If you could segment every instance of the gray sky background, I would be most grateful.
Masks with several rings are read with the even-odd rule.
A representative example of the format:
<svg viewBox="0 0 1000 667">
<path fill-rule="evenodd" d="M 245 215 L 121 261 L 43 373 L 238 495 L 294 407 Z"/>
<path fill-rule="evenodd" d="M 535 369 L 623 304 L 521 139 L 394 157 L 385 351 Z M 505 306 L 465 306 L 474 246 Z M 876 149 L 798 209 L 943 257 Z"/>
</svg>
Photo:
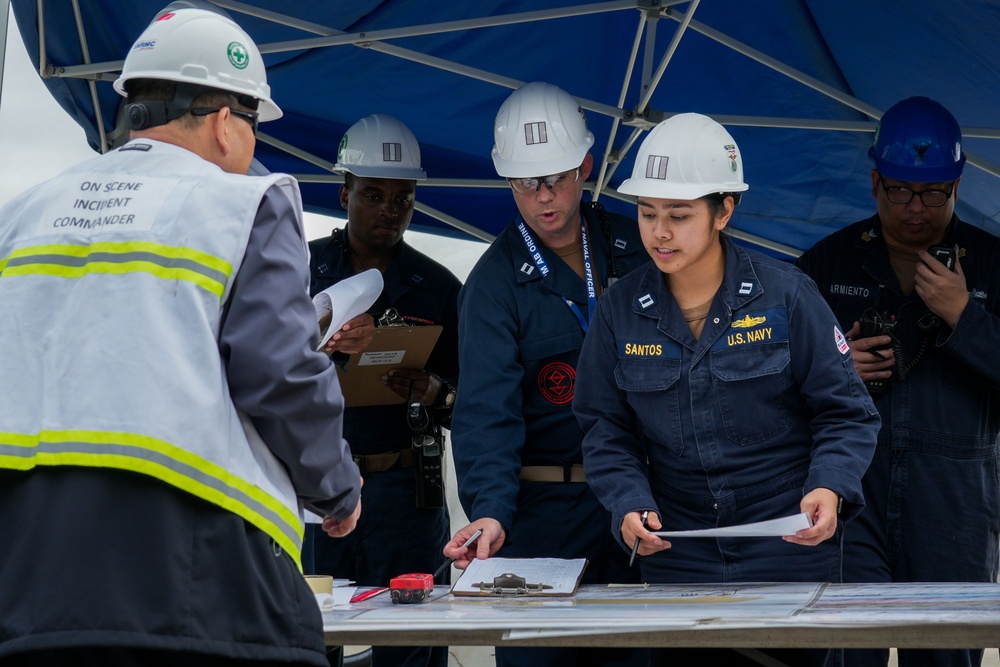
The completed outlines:
<svg viewBox="0 0 1000 667">
<path fill-rule="evenodd" d="M 96 155 L 87 144 L 83 130 L 62 110 L 49 93 L 29 60 L 11 13 L 8 31 L 0 102 L 0 206 L 29 187 L 55 176 L 70 166 Z M 464 281 L 475 262 L 488 246 L 484 243 L 409 231 L 405 234 L 407 242 L 445 265 Z M 329 234 L 333 226 L 342 226 L 342 220 L 306 213 L 306 234 L 310 239 Z M 511 216 L 515 212 L 511 201 Z"/>
</svg>

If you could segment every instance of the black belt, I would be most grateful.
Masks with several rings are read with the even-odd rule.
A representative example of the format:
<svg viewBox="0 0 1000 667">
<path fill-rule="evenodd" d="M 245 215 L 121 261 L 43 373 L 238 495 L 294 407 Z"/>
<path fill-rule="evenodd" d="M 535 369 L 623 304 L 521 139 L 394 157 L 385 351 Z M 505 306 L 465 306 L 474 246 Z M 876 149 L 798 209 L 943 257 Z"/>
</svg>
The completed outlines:
<svg viewBox="0 0 1000 667">
<path fill-rule="evenodd" d="M 412 448 L 408 448 L 381 453 L 351 456 L 358 467 L 362 476 L 396 469 L 411 468 L 415 466 L 415 458 Z"/>
</svg>

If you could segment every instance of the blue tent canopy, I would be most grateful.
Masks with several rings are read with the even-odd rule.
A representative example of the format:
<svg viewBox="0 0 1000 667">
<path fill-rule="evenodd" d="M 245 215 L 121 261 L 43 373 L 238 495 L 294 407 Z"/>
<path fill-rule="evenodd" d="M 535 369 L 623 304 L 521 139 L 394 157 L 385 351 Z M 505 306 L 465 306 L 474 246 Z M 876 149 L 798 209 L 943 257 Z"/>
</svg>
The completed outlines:
<svg viewBox="0 0 1000 667">
<path fill-rule="evenodd" d="M 213 2 L 246 29 L 264 53 L 273 97 L 286 116 L 262 126 L 256 157 L 271 171 L 284 171 L 299 177 L 307 210 L 340 213 L 333 165 L 340 137 L 358 118 L 373 113 L 391 113 L 409 126 L 420 141 L 428 181 L 420 185 L 414 225 L 442 232 L 456 228 L 484 239 L 495 235 L 513 216 L 512 201 L 490 158 L 493 116 L 511 90 L 528 81 L 545 80 L 566 89 L 582 103 L 596 137 L 592 195 L 611 209 L 634 216 L 634 204 L 614 189 L 631 171 L 633 157 L 645 131 L 669 114 L 692 111 L 708 114 L 726 125 L 740 146 L 749 188 L 730 227 L 741 240 L 791 258 L 829 232 L 873 213 L 867 151 L 880 113 L 899 99 L 920 94 L 939 100 L 952 111 L 964 129 L 968 159 L 956 210 L 965 220 L 1000 234 L 1000 52 L 994 47 L 1000 32 L 1000 3 L 988 0 L 944 4 L 927 0 L 791 0 L 759 2 L 740 0 L 616 0 L 586 4 L 565 0 L 482 0 L 466 3 L 425 0 L 299 0 L 293 2 L 217 0 Z M 84 129 L 95 151 L 122 143 L 126 133 L 118 115 L 121 99 L 110 87 L 133 41 L 168 0 L 79 0 L 78 16 L 68 0 L 9 0 L 30 55 L 59 103 Z"/>
</svg>

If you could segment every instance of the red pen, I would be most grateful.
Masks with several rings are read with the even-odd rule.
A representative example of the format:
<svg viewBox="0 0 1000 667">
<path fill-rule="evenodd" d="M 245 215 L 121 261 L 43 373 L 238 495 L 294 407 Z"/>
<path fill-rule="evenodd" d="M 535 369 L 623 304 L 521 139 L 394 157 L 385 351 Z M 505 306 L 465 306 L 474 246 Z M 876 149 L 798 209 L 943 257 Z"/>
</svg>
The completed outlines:
<svg viewBox="0 0 1000 667">
<path fill-rule="evenodd" d="M 350 599 L 350 603 L 355 603 L 364 601 L 389 590 L 389 587 L 379 587 L 356 594 Z"/>
</svg>

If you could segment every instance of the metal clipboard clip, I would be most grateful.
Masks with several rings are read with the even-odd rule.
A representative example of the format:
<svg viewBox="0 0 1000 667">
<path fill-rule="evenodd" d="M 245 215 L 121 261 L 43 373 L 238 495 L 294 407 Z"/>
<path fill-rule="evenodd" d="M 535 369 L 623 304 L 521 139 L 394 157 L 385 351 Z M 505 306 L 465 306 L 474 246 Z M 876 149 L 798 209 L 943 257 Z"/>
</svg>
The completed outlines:
<svg viewBox="0 0 1000 667">
<path fill-rule="evenodd" d="M 396 309 L 389 307 L 378 319 L 377 326 L 382 327 L 404 327 L 408 325 Z"/>
<path fill-rule="evenodd" d="M 481 582 L 472 585 L 479 587 L 480 591 L 500 596 L 516 596 L 542 592 L 543 590 L 552 588 L 552 586 L 540 583 L 534 584 L 529 584 L 524 577 L 519 576 L 512 573 L 505 573 L 494 578 L 493 583 Z"/>
</svg>

